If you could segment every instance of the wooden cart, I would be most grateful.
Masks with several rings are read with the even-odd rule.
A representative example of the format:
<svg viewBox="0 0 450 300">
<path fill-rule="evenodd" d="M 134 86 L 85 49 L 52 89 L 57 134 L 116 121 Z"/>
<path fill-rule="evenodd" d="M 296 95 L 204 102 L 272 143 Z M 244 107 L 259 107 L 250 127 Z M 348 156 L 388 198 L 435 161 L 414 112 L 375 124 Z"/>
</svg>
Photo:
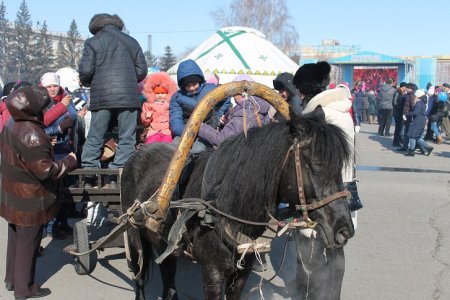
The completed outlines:
<svg viewBox="0 0 450 300">
<path fill-rule="evenodd" d="M 67 252 L 74 250 L 81 253 L 88 251 L 91 247 L 99 238 L 108 234 L 112 227 L 119 223 L 117 217 L 121 215 L 121 201 L 120 186 L 122 169 L 78 169 L 68 174 L 78 176 L 77 186 L 68 188 L 74 202 L 81 202 L 102 203 L 107 209 L 108 215 L 107 220 L 110 225 L 106 226 L 96 227 L 90 225 L 88 220 L 84 219 L 74 224 L 73 244 L 66 247 L 63 251 Z M 77 274 L 82 275 L 90 274 L 95 268 L 97 261 L 97 252 L 95 251 L 87 255 L 75 256 L 74 266 Z M 105 176 L 117 175 L 117 188 L 102 188 Z M 98 187 L 88 188 L 83 188 L 84 179 L 87 175 L 97 177 Z M 123 235 L 121 235 L 110 243 L 105 244 L 103 248 L 124 247 Z"/>
</svg>

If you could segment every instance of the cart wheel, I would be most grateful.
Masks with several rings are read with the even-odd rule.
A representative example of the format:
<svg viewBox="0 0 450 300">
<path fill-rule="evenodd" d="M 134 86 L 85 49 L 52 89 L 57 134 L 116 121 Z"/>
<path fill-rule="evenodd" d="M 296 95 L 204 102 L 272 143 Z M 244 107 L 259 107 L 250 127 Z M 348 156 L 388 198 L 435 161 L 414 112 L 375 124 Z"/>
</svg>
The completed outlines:
<svg viewBox="0 0 450 300">
<path fill-rule="evenodd" d="M 75 223 L 73 236 L 74 238 L 74 244 L 76 252 L 84 252 L 90 250 L 89 243 L 88 232 L 86 223 L 82 221 Z M 76 256 L 75 259 L 74 265 L 76 273 L 80 275 L 87 275 L 91 273 L 95 268 L 97 260 L 97 254 L 95 251 L 89 254 L 80 256 Z"/>
</svg>

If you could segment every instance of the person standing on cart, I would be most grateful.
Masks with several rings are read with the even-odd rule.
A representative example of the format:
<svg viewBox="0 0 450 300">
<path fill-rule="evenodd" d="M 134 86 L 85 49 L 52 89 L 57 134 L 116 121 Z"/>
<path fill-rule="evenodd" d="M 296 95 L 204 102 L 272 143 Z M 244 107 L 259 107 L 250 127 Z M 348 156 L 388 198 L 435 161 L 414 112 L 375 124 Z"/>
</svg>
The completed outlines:
<svg viewBox="0 0 450 300">
<path fill-rule="evenodd" d="M 145 58 L 139 43 L 133 38 L 122 32 L 124 24 L 119 16 L 104 13 L 94 15 L 89 24 L 89 30 L 94 36 L 85 41 L 83 53 L 79 65 L 79 75 L 82 85 L 90 88 L 90 100 L 89 109 L 92 113 L 91 126 L 81 156 L 81 164 L 83 168 L 100 168 L 100 162 L 101 150 L 104 143 L 104 137 L 110 125 L 111 120 L 116 119 L 118 123 L 118 143 L 114 159 L 108 166 L 112 169 L 122 168 L 131 155 L 135 150 L 138 113 L 141 107 L 137 85 L 140 81 L 144 80 L 147 74 L 147 66 Z M 94 177 L 86 179 L 85 187 L 92 187 L 94 183 Z M 114 186 L 117 180 L 114 176 L 110 180 L 110 187 Z"/>
</svg>

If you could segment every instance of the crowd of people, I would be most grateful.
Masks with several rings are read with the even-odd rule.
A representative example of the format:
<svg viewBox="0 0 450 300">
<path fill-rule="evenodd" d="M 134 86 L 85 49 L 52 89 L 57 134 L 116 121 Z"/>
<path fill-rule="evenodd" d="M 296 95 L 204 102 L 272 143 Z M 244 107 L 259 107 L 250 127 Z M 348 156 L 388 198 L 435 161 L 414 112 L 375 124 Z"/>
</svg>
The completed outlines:
<svg viewBox="0 0 450 300">
<path fill-rule="evenodd" d="M 434 87 L 430 82 L 424 90 L 420 89 L 415 83 L 401 82 L 397 88 L 391 78 L 387 78 L 379 91 L 365 90 L 364 85 L 361 81 L 352 91 L 353 105 L 357 123 L 366 122 L 370 124 L 378 124 L 378 136 L 393 137 L 392 145 L 398 147 L 396 151 L 405 152 L 405 156 L 414 156 L 417 149 L 421 154 L 429 156 L 434 148 L 428 144 L 426 140 L 439 145 L 450 132 L 449 114 L 450 106 L 450 84 L 446 83 Z M 395 127 L 392 135 L 391 128 L 393 122 Z"/>
<path fill-rule="evenodd" d="M 50 290 L 39 286 L 33 279 L 42 236 L 46 233 L 56 239 L 63 239 L 73 231 L 67 221 L 71 211 L 70 194 L 61 193 L 61 188 L 80 183 L 66 174 L 77 168 L 97 169 L 102 168 L 121 169 L 140 144 L 159 143 L 178 144 L 187 121 L 200 100 L 220 84 L 218 76 L 212 73 L 208 79 L 194 60 L 186 60 L 179 64 L 176 83 L 164 72 L 149 74 L 142 50 L 136 40 L 123 32 L 124 23 L 117 15 L 99 14 L 90 19 L 89 30 L 94 36 L 86 40 L 74 85 L 68 86 L 60 71 L 44 73 L 36 85 L 20 80 L 5 85 L 0 106 L 2 183 L 0 215 L 8 221 L 8 240 L 5 284 L 8 290 L 13 291 L 16 299 L 37 298 L 50 294 Z M 344 84 L 330 86 L 330 66 L 326 61 L 302 65 L 295 74 L 281 73 L 273 81 L 274 88 L 289 105 L 293 116 L 310 112 L 318 106 L 322 107 L 327 121 L 339 127 L 347 134 L 350 147 L 354 149 L 355 133 L 361 122 L 380 122 L 378 134 L 388 136 L 391 120 L 394 100 L 404 103 L 403 121 L 412 120 L 398 133 L 407 137 L 397 141 L 414 149 L 416 142 L 427 155 L 433 150 L 424 145 L 420 135 L 413 135 L 414 127 L 425 127 L 420 116 L 427 114 L 431 116 L 441 111 L 442 93 L 436 87 L 434 101 L 415 91 L 410 98 L 402 83 L 396 92 L 389 79 L 377 95 L 371 90 L 367 93 L 358 87 L 353 92 Z M 282 117 L 270 113 L 271 106 L 263 99 L 243 93 L 220 101 L 201 126 L 191 150 L 193 154 L 218 146 L 226 139 L 272 122 L 277 122 Z M 352 214 L 356 228 L 356 210 L 362 207 L 357 191 L 355 169 L 353 160 L 343 169 L 343 182 L 353 194 Z M 102 160 L 102 150 L 112 131 L 117 142 L 114 156 Z M 87 176 L 83 182 L 85 189 L 106 187 L 97 185 L 96 178 Z M 430 126 L 434 132 L 439 129 L 440 117 L 433 117 Z M 238 75 L 233 81 L 255 81 L 249 75 Z M 118 177 L 110 176 L 106 188 L 116 187 Z M 436 110 L 426 110 L 426 101 L 436 104 Z M 441 135 L 435 133 L 437 143 Z M 140 125 L 144 132 L 137 132 Z"/>
</svg>

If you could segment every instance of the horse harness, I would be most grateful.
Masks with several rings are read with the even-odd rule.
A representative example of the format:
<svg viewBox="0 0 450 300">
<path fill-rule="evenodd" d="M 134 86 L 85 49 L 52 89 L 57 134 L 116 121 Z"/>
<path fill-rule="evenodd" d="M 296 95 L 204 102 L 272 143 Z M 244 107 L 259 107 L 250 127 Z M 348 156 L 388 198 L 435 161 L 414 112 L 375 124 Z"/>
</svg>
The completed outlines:
<svg viewBox="0 0 450 300">
<path fill-rule="evenodd" d="M 296 210 L 302 212 L 302 222 L 296 222 L 285 224 L 272 217 L 270 222 L 254 222 L 241 219 L 222 212 L 206 201 L 199 199 L 186 199 L 171 202 L 170 208 L 183 208 L 188 210 L 182 213 L 183 217 L 178 217 L 174 224 L 172 225 L 168 243 L 170 245 L 162 255 L 155 260 L 160 264 L 176 248 L 178 243 L 182 238 L 184 225 L 190 218 L 197 214 L 204 215 L 209 215 L 214 212 L 226 218 L 231 219 L 246 224 L 257 226 L 266 226 L 265 232 L 258 238 L 254 240 L 242 233 L 233 234 L 230 226 L 225 225 L 224 236 L 228 243 L 236 247 L 238 253 L 247 253 L 255 251 L 262 253 L 266 252 L 270 252 L 270 246 L 271 242 L 276 236 L 280 236 L 289 228 L 314 229 L 317 223 L 309 218 L 308 211 L 314 210 L 322 207 L 336 200 L 343 198 L 349 199 L 351 196 L 350 192 L 346 190 L 337 192 L 311 204 L 307 204 L 304 191 L 303 171 L 302 173 L 300 151 L 302 146 L 306 144 L 297 140 L 289 149 L 283 164 L 284 166 L 291 151 L 294 150 L 295 165 L 299 202 L 300 204 L 295 206 Z M 111 233 L 97 241 L 88 252 L 79 253 L 70 247 L 64 251 L 76 256 L 86 255 L 102 247 L 108 241 L 114 238 L 126 230 L 127 226 L 138 227 L 142 227 L 145 223 L 133 223 L 133 216 L 139 209 L 143 209 L 145 203 L 140 203 L 137 199 L 131 208 L 119 218 L 119 224 Z M 282 229 L 277 231 L 277 227 L 282 227 Z M 186 213 L 189 209 L 190 213 Z M 144 212 L 148 217 L 148 213 Z"/>
<path fill-rule="evenodd" d="M 251 252 L 257 251 L 261 253 L 270 252 L 270 246 L 271 242 L 276 236 L 280 236 L 289 228 L 314 229 L 318 223 L 309 218 L 308 212 L 322 207 L 336 200 L 343 198 L 347 199 L 351 196 L 350 192 L 346 190 L 337 192 L 310 204 L 306 204 L 306 198 L 304 194 L 304 185 L 303 174 L 301 166 L 301 157 L 300 153 L 301 147 L 308 143 L 302 143 L 297 139 L 287 152 L 285 161 L 282 166 L 284 166 L 291 151 L 294 151 L 295 166 L 299 204 L 295 206 L 296 210 L 301 212 L 302 216 L 302 222 L 295 222 L 284 224 L 271 216 L 271 222 L 267 223 L 267 227 L 263 234 L 252 243 L 252 239 L 244 234 L 243 233 L 231 234 L 231 227 L 226 225 L 224 228 L 224 236 L 229 243 L 236 247 L 238 253 Z M 282 227 L 282 230 L 277 230 L 277 227 Z"/>
<path fill-rule="evenodd" d="M 306 200 L 304 193 L 304 187 L 303 174 L 301 166 L 301 158 L 300 154 L 301 144 L 298 140 L 293 146 L 294 150 L 295 164 L 296 175 L 299 200 L 300 204 L 295 206 L 296 210 L 302 212 L 302 220 L 308 224 L 308 228 L 314 228 L 317 223 L 309 218 L 308 212 L 322 207 L 336 200 L 343 198 L 349 199 L 351 196 L 350 192 L 346 190 L 337 192 L 317 201 L 307 205 Z M 292 146 L 287 154 L 292 150 Z"/>
</svg>

